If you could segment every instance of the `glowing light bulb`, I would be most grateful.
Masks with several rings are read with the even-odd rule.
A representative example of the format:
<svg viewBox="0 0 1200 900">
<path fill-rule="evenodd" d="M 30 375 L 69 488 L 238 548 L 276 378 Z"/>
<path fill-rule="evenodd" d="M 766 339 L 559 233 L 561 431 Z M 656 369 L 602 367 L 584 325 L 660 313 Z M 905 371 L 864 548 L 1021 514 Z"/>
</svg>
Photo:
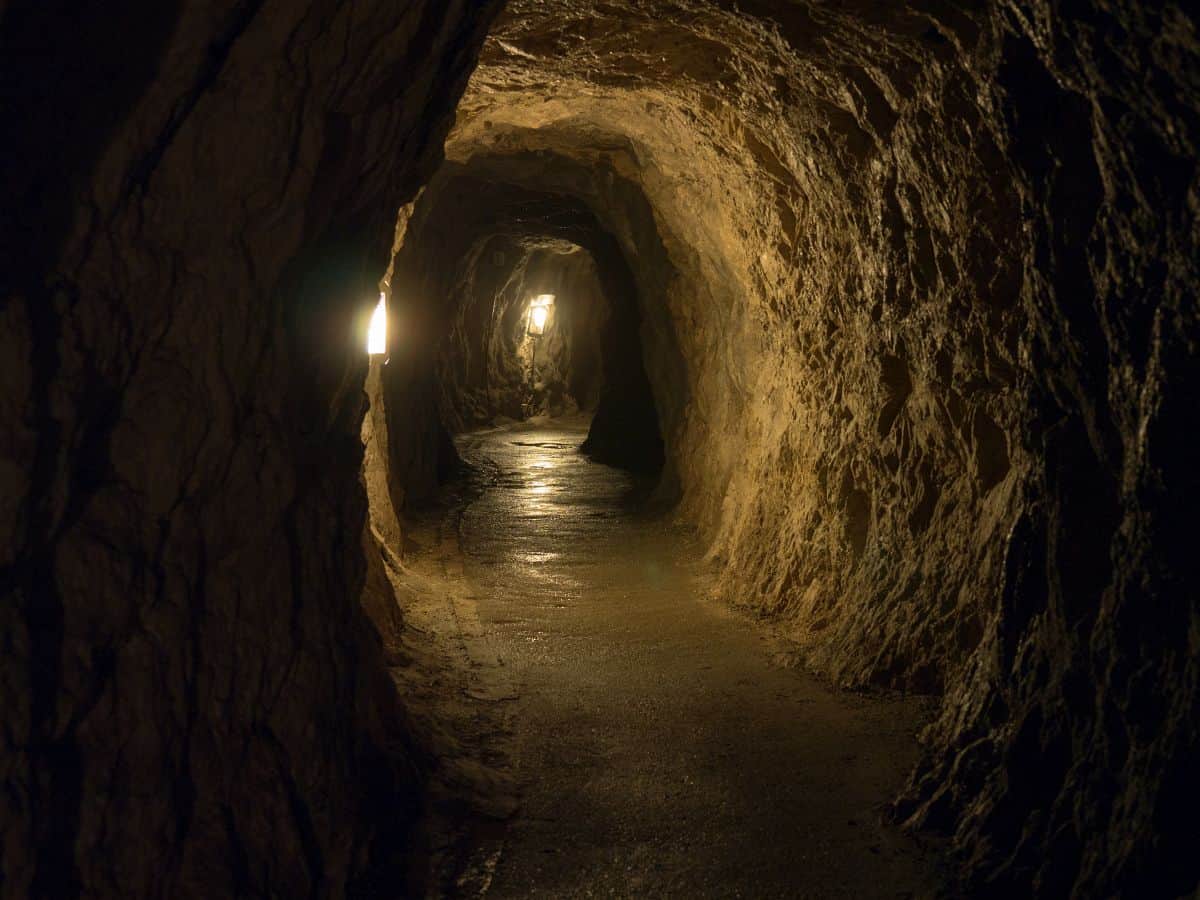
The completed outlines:
<svg viewBox="0 0 1200 900">
<path fill-rule="evenodd" d="M 541 294 L 532 299 L 530 305 L 528 331 L 530 335 L 539 336 L 543 334 L 550 315 L 550 310 L 555 300 L 555 294 Z"/>
<path fill-rule="evenodd" d="M 379 301 L 373 313 L 369 327 L 367 349 L 369 355 L 380 355 L 387 352 L 387 313 L 385 295 L 381 293 Z"/>
</svg>

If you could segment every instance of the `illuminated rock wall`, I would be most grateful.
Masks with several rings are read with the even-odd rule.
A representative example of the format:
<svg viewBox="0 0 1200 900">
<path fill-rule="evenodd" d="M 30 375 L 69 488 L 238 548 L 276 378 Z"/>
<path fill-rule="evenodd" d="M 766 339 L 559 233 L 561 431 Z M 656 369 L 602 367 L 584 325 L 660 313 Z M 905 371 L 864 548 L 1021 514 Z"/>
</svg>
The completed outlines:
<svg viewBox="0 0 1200 900">
<path fill-rule="evenodd" d="M 971 890 L 999 895 L 1174 896 L 1197 888 L 1190 810 L 1200 799 L 1196 774 L 1198 682 L 1196 568 L 1185 525 L 1198 493 L 1186 422 L 1197 396 L 1196 150 L 1200 89 L 1196 21 L 1178 5 L 1003 3 L 862 3 L 512 2 L 485 49 L 446 149 L 449 159 L 475 173 L 575 197 L 620 244 L 638 285 L 644 354 L 685 516 L 706 534 L 726 598 L 773 622 L 793 639 L 810 666 L 846 686 L 876 684 L 945 694 L 921 767 L 896 816 L 952 832 Z"/>
</svg>

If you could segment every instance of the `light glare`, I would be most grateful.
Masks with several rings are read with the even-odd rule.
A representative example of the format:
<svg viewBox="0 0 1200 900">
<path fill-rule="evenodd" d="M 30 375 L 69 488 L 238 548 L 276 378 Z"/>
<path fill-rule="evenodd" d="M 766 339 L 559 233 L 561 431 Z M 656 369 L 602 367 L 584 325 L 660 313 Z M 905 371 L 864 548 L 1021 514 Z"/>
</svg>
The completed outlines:
<svg viewBox="0 0 1200 900">
<path fill-rule="evenodd" d="M 550 294 L 542 294 L 534 296 L 530 303 L 528 326 L 527 330 L 530 335 L 537 336 L 543 335 L 550 315 L 550 310 L 554 303 L 556 295 Z"/>
<path fill-rule="evenodd" d="M 369 355 L 380 355 L 387 352 L 387 313 L 385 295 L 381 293 L 379 301 L 373 313 L 369 328 L 367 349 Z"/>
</svg>

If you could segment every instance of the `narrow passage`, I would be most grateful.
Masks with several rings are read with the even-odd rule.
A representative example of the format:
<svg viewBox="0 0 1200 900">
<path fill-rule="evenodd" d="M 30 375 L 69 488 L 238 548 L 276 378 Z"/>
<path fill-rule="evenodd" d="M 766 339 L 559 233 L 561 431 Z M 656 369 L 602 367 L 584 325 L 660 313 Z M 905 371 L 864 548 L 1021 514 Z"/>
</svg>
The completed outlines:
<svg viewBox="0 0 1200 900">
<path fill-rule="evenodd" d="M 688 536 L 665 520 L 639 515 L 626 501 L 634 483 L 623 471 L 590 462 L 576 450 L 586 434 L 585 423 L 558 423 L 476 432 L 458 438 L 460 451 L 484 484 L 462 512 L 461 540 L 483 630 L 516 688 L 513 715 L 521 806 L 508 831 L 488 897 L 925 897 L 935 883 L 931 864 L 912 841 L 880 823 L 880 809 L 915 760 L 919 702 L 834 693 L 799 670 L 782 666 L 774 641 L 708 596 L 704 569 Z"/>
</svg>

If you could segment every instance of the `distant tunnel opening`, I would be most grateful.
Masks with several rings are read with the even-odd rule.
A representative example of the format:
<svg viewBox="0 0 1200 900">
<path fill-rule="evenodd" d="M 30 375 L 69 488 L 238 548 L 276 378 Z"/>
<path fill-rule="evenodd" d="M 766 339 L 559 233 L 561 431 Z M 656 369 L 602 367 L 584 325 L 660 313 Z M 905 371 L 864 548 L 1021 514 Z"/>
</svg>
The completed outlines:
<svg viewBox="0 0 1200 900">
<path fill-rule="evenodd" d="M 446 164 L 411 209 L 403 213 L 393 265 L 386 282 L 395 334 L 387 366 L 381 370 L 381 397 L 394 430 L 389 458 L 402 509 L 428 501 L 457 467 L 452 437 L 469 429 L 546 417 L 581 415 L 591 420 L 588 435 L 580 449 L 594 460 L 661 481 L 659 495 L 674 499 L 660 405 L 675 402 L 685 384 L 671 328 L 645 329 L 645 318 L 666 315 L 645 292 L 631 263 L 669 267 L 661 248 L 621 245 L 584 198 L 543 176 L 528 177 L 529 158 L 519 156 Z M 667 384 L 653 384 L 646 361 L 674 355 L 676 363 Z M 539 297 L 550 304 L 544 327 L 538 335 L 530 320 Z M 646 198 L 634 193 L 640 213 L 648 214 Z"/>
<path fill-rule="evenodd" d="M 459 268 L 466 268 L 456 288 L 457 310 L 437 362 L 443 419 L 453 432 L 486 425 L 596 410 L 605 375 L 600 352 L 600 335 L 611 313 L 590 255 L 577 245 L 552 239 L 523 242 L 500 236 L 481 242 L 477 252 Z"/>
</svg>

